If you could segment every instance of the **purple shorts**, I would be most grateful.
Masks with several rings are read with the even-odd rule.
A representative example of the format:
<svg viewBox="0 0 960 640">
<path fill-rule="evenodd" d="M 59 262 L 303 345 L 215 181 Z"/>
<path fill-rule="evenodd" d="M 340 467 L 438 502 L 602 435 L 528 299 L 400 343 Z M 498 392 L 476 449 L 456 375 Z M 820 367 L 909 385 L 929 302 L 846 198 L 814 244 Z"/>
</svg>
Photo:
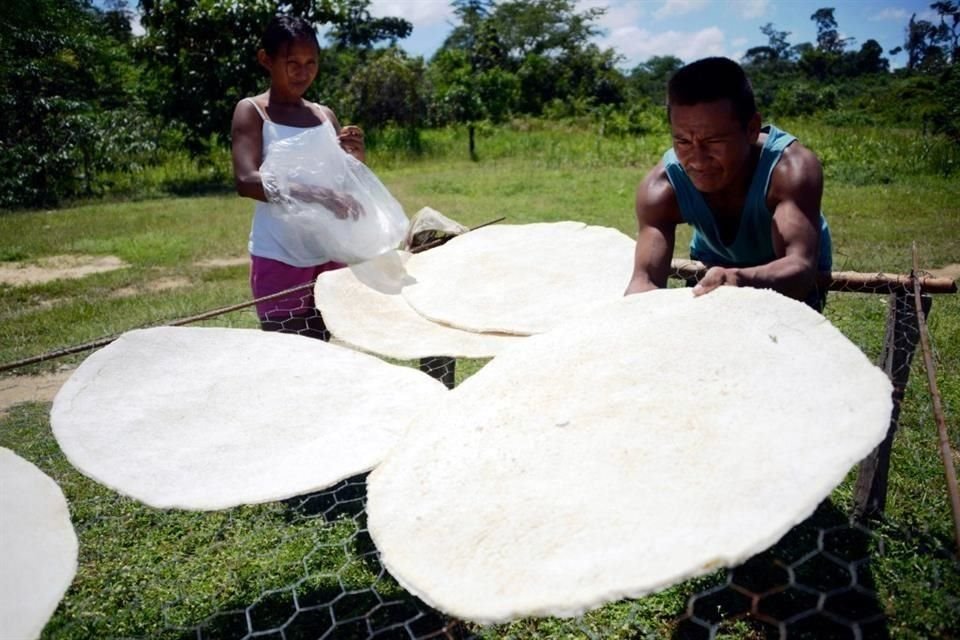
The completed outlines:
<svg viewBox="0 0 960 640">
<path fill-rule="evenodd" d="M 313 282 L 320 273 L 345 267 L 345 264 L 331 261 L 317 266 L 305 267 L 295 267 L 276 260 L 251 255 L 251 263 L 250 280 L 253 297 L 260 298 L 301 285 L 305 286 L 281 296 L 256 303 L 257 313 L 261 320 L 281 320 L 294 316 L 313 316 L 315 309 L 313 290 Z"/>
</svg>

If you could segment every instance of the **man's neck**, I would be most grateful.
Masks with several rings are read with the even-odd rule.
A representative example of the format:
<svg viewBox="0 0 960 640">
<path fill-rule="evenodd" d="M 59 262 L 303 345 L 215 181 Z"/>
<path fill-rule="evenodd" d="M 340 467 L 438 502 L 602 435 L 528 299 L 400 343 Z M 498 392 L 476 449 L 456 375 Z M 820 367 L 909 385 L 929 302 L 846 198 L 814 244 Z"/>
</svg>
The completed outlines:
<svg viewBox="0 0 960 640">
<path fill-rule="evenodd" d="M 739 218 L 747 197 L 759 159 L 762 147 L 759 143 L 753 147 L 750 155 L 745 163 L 738 180 L 723 190 L 703 195 L 714 216 L 727 219 L 734 218 Z"/>
</svg>

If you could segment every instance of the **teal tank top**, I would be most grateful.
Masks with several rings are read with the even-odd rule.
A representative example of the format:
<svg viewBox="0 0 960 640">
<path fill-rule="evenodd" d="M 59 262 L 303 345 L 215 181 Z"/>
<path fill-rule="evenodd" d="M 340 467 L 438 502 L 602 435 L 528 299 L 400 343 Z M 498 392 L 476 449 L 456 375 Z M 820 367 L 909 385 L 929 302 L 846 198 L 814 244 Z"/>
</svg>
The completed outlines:
<svg viewBox="0 0 960 640">
<path fill-rule="evenodd" d="M 797 138 L 769 124 L 761 130 L 767 134 L 746 198 L 737 233 L 732 243 L 728 245 L 723 242 L 711 210 L 701 194 L 695 187 L 679 162 L 672 148 L 663 154 L 663 163 L 669 180 L 674 189 L 683 221 L 695 227 L 689 248 L 691 258 L 712 266 L 747 267 L 766 264 L 776 259 L 771 234 L 772 213 L 766 207 L 766 198 L 772 172 L 783 152 Z M 832 242 L 826 218 L 820 213 L 820 247 L 818 265 L 818 271 L 830 271 L 832 267 Z"/>
</svg>

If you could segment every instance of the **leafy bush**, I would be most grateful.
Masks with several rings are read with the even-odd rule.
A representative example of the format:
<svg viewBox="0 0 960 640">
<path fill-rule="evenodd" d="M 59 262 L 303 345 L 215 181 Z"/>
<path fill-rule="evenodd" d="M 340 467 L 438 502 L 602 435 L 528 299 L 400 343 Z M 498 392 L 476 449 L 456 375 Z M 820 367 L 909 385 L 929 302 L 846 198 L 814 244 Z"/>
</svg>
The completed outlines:
<svg viewBox="0 0 960 640">
<path fill-rule="evenodd" d="M 834 109 L 838 102 L 838 95 L 836 89 L 831 86 L 817 86 L 804 83 L 792 83 L 783 86 L 778 89 L 770 108 L 771 113 L 778 116 L 792 116 L 811 115 L 815 113 Z"/>
</svg>

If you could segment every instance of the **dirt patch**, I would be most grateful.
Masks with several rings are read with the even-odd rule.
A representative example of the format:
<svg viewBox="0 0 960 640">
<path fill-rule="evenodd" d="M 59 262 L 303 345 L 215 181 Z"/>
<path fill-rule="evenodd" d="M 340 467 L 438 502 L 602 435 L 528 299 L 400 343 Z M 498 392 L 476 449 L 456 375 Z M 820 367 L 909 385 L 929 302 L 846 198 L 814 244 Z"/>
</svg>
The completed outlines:
<svg viewBox="0 0 960 640">
<path fill-rule="evenodd" d="M 933 276 L 945 278 L 956 281 L 960 278 L 960 264 L 950 264 L 939 268 L 926 270 Z"/>
<path fill-rule="evenodd" d="M 199 267 L 210 268 L 227 267 L 245 265 L 250 262 L 249 256 L 240 256 L 236 257 L 217 258 L 199 261 L 193 264 Z"/>
<path fill-rule="evenodd" d="M 129 267 L 123 260 L 114 256 L 66 255 L 48 256 L 34 261 L 0 263 L 0 284 L 8 284 L 14 286 L 24 286 L 40 284 L 60 279 L 70 279 L 79 278 L 89 275 Z M 196 261 L 195 266 L 203 268 L 217 268 L 244 265 L 249 262 L 249 256 L 236 256 Z M 185 286 L 185 279 L 171 278 L 164 278 L 145 285 L 145 290 L 158 291 Z"/>
<path fill-rule="evenodd" d="M 187 277 L 166 277 L 147 281 L 140 285 L 124 287 L 114 291 L 110 294 L 109 298 L 119 298 L 130 297 L 145 292 L 157 292 L 186 287 L 190 286 L 191 282 Z"/>
<path fill-rule="evenodd" d="M 51 402 L 57 392 L 73 371 L 71 368 L 44 375 L 14 376 L 0 377 L 0 417 L 4 416 L 9 408 L 17 404 L 25 402 Z"/>
<path fill-rule="evenodd" d="M 114 256 L 63 255 L 42 258 L 31 262 L 0 263 L 0 283 L 21 286 L 40 284 L 60 279 L 70 279 L 79 278 L 89 275 L 128 267 L 129 265 L 122 260 Z"/>
</svg>

